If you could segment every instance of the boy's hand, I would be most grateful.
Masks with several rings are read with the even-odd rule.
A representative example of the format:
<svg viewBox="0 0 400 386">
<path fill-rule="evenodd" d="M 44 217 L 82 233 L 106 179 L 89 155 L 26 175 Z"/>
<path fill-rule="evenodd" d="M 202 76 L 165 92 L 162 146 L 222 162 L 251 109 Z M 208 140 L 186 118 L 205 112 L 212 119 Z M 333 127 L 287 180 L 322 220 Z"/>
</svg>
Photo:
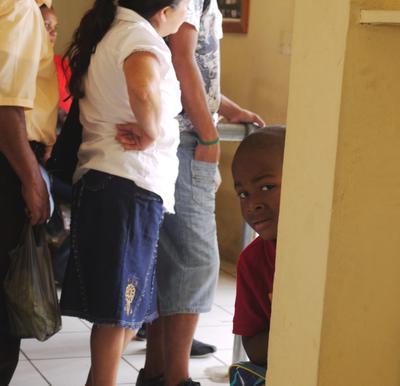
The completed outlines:
<svg viewBox="0 0 400 386">
<path fill-rule="evenodd" d="M 127 124 L 120 124 L 116 125 L 117 133 L 115 138 L 122 146 L 126 150 L 132 150 L 141 151 L 146 149 L 154 143 L 154 139 L 151 138 L 147 135 L 145 133 L 138 124 L 134 123 L 129 123 Z"/>
<path fill-rule="evenodd" d="M 268 296 L 271 302 L 272 302 L 272 292 L 268 294 Z"/>
</svg>

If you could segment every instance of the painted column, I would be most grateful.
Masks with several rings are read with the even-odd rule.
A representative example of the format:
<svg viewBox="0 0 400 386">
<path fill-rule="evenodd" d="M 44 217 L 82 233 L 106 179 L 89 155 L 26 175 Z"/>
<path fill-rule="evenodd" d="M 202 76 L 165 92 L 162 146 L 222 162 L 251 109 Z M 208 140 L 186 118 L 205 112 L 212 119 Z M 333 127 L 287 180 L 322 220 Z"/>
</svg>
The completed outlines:
<svg viewBox="0 0 400 386">
<path fill-rule="evenodd" d="M 267 386 L 394 386 L 400 384 L 400 110 L 400 25 L 361 25 L 359 21 L 361 9 L 400 10 L 400 3 L 396 0 L 334 0 L 296 0 L 288 120 L 288 129 L 278 246 L 278 258 L 274 294 Z"/>
</svg>

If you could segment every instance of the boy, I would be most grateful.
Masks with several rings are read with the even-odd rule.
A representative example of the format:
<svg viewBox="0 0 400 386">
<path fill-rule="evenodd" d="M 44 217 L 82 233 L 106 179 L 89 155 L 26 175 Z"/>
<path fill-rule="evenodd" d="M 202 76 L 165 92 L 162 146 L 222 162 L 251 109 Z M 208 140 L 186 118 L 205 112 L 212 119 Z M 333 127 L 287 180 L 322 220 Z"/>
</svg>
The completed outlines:
<svg viewBox="0 0 400 386">
<path fill-rule="evenodd" d="M 276 243 L 280 198 L 285 130 L 280 127 L 271 127 L 262 129 L 244 139 L 235 153 L 232 165 L 232 171 L 235 189 L 239 198 L 243 219 L 260 235 L 251 244 L 244 249 L 240 256 L 237 268 L 237 288 L 233 326 L 233 333 L 242 336 L 243 345 L 249 358 L 252 363 L 266 368 L 269 328 L 275 260 Z"/>
</svg>

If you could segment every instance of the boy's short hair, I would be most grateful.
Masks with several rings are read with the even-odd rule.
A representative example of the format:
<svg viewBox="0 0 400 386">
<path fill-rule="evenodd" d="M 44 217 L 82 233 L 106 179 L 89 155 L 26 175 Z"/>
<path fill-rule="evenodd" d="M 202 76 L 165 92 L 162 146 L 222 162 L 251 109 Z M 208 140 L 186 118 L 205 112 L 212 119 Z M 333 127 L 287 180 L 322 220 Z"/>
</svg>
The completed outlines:
<svg viewBox="0 0 400 386">
<path fill-rule="evenodd" d="M 284 125 L 271 125 L 255 129 L 246 137 L 243 140 L 239 145 L 234 155 L 232 163 L 232 169 L 234 166 L 235 162 L 240 154 L 247 151 L 266 150 L 269 148 L 276 146 L 280 148 L 280 152 L 283 160 L 283 150 L 285 142 L 286 126 Z"/>
</svg>

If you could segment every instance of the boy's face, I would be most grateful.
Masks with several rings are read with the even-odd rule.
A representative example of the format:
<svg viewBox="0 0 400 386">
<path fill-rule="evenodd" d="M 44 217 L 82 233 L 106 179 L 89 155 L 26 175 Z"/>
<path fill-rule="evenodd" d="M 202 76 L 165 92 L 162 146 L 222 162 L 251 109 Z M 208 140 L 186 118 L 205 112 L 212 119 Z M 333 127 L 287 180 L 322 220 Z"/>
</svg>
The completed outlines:
<svg viewBox="0 0 400 386">
<path fill-rule="evenodd" d="M 265 240 L 276 240 L 279 212 L 282 172 L 282 162 L 281 157 L 276 151 L 272 150 L 265 152 L 261 150 L 257 150 L 253 152 L 244 152 L 237 157 L 232 170 L 235 188 L 240 201 L 242 215 L 246 222 Z"/>
</svg>

